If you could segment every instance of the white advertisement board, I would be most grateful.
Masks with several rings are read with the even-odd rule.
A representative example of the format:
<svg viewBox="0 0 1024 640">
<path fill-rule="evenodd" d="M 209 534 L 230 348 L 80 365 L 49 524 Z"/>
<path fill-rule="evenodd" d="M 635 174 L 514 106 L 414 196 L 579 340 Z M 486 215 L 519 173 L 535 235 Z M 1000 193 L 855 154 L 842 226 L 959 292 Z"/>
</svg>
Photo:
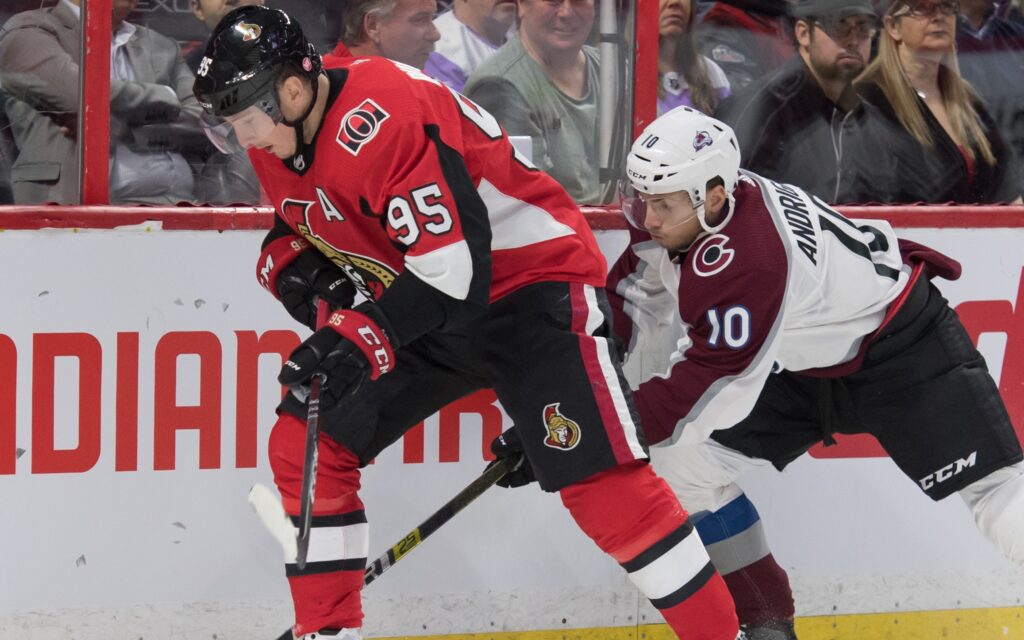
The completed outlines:
<svg viewBox="0 0 1024 640">
<path fill-rule="evenodd" d="M 272 485 L 265 448 L 280 390 L 274 379 L 283 358 L 305 333 L 255 282 L 254 264 L 263 231 L 165 231 L 142 229 L 6 231 L 0 234 L 0 300 L 4 301 L 0 349 L 0 638 L 275 638 L 292 620 L 280 551 L 249 510 L 244 497 L 254 482 Z M 798 461 L 783 473 L 764 471 L 740 479 L 761 513 L 777 558 L 791 574 L 799 615 L 1018 605 L 1024 578 L 981 538 L 957 497 L 934 504 L 869 444 L 849 442 Z M 533 487 L 514 490 L 492 489 L 366 590 L 367 630 L 372 637 L 630 625 L 658 619 L 618 568 L 577 531 L 557 498 Z M 489 441 L 508 422 L 490 395 L 473 396 L 427 420 L 365 469 L 363 497 L 371 524 L 371 557 L 380 554 L 480 473 Z M 1024 425 L 1024 229 L 914 229 L 903 234 L 948 253 L 965 263 L 962 280 L 940 285 L 979 342 L 1019 429 Z M 600 232 L 608 253 L 622 247 L 622 232 Z"/>
</svg>

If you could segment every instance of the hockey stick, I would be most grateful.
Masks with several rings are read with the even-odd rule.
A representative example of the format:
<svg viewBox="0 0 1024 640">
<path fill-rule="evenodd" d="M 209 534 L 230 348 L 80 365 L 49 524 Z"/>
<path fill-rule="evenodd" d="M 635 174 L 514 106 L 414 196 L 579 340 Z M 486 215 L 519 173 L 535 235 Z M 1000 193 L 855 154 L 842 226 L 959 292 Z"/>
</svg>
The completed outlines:
<svg viewBox="0 0 1024 640">
<path fill-rule="evenodd" d="M 369 585 L 472 502 L 507 474 L 525 462 L 521 455 L 513 458 L 503 458 L 486 468 L 484 472 L 419 525 L 393 545 L 383 554 L 367 566 L 364 575 L 364 586 Z M 295 536 L 277 532 L 283 527 L 295 529 L 279 502 L 264 485 L 255 485 L 250 492 L 249 501 L 263 522 L 285 548 L 286 559 L 289 552 L 286 542 L 295 540 Z M 292 629 L 288 628 L 277 640 L 293 640 Z"/>
<path fill-rule="evenodd" d="M 300 519 L 296 542 L 296 563 L 299 569 L 305 569 L 309 543 L 318 460 L 318 443 L 320 431 L 319 422 L 319 409 L 321 390 L 324 376 L 316 373 L 311 381 L 308 400 L 307 421 L 300 509 Z M 328 314 L 330 310 L 327 302 L 321 298 L 316 300 L 317 312 L 316 326 L 318 329 L 326 324 Z"/>
<path fill-rule="evenodd" d="M 396 543 L 366 568 L 364 576 L 364 586 L 368 585 L 415 548 L 424 540 L 435 532 L 453 517 L 524 461 L 521 455 L 514 458 L 501 458 L 494 464 L 487 467 L 483 473 L 418 526 Z"/>
<path fill-rule="evenodd" d="M 312 379 L 308 401 L 307 423 L 300 508 L 299 526 L 297 530 L 296 541 L 296 563 L 299 569 L 305 569 L 309 543 L 318 460 L 319 420 L 319 405 L 322 382 L 322 376 L 318 373 Z"/>
</svg>

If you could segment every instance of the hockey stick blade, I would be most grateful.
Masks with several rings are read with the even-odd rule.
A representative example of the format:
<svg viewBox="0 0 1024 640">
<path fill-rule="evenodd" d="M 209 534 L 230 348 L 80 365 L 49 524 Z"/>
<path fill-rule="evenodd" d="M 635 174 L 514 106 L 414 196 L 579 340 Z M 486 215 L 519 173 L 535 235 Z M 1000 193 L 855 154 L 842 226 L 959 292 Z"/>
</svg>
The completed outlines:
<svg viewBox="0 0 1024 640">
<path fill-rule="evenodd" d="M 364 586 L 368 585 L 408 554 L 422 542 L 450 520 L 521 463 L 523 459 L 521 455 L 516 458 L 501 458 L 494 464 L 487 467 L 482 474 L 410 532 L 369 565 L 364 574 Z M 292 631 L 290 627 L 276 640 L 293 640 Z"/>
</svg>

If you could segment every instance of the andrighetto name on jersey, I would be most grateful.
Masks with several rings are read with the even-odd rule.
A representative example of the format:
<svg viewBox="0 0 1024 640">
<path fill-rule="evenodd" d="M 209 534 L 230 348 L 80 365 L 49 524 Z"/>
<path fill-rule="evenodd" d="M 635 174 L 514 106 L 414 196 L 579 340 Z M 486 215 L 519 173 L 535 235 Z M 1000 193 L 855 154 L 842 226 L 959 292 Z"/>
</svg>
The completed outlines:
<svg viewBox="0 0 1024 640">
<path fill-rule="evenodd" d="M 798 193 L 787 185 L 771 182 L 772 186 L 780 193 L 778 200 L 783 209 L 783 213 L 791 230 L 796 237 L 797 246 L 810 260 L 813 264 L 817 265 L 816 255 L 818 251 L 815 231 L 805 204 Z"/>
</svg>

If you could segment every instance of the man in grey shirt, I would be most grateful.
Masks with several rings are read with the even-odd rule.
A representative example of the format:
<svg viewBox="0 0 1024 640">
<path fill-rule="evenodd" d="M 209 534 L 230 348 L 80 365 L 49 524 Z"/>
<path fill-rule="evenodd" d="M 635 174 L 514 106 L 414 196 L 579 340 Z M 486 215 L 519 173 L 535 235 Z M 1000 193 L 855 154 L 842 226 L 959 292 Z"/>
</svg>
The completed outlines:
<svg viewBox="0 0 1024 640">
<path fill-rule="evenodd" d="M 464 89 L 464 94 L 495 116 L 510 136 L 530 136 L 533 144 L 532 158 L 537 167 L 547 172 L 561 184 L 578 203 L 596 203 L 600 201 L 599 167 L 596 150 L 599 77 L 599 60 L 597 50 L 584 44 L 591 31 L 594 19 L 594 0 L 553 5 L 543 0 L 521 0 L 519 4 L 520 33 L 513 37 L 471 75 Z"/>
</svg>

